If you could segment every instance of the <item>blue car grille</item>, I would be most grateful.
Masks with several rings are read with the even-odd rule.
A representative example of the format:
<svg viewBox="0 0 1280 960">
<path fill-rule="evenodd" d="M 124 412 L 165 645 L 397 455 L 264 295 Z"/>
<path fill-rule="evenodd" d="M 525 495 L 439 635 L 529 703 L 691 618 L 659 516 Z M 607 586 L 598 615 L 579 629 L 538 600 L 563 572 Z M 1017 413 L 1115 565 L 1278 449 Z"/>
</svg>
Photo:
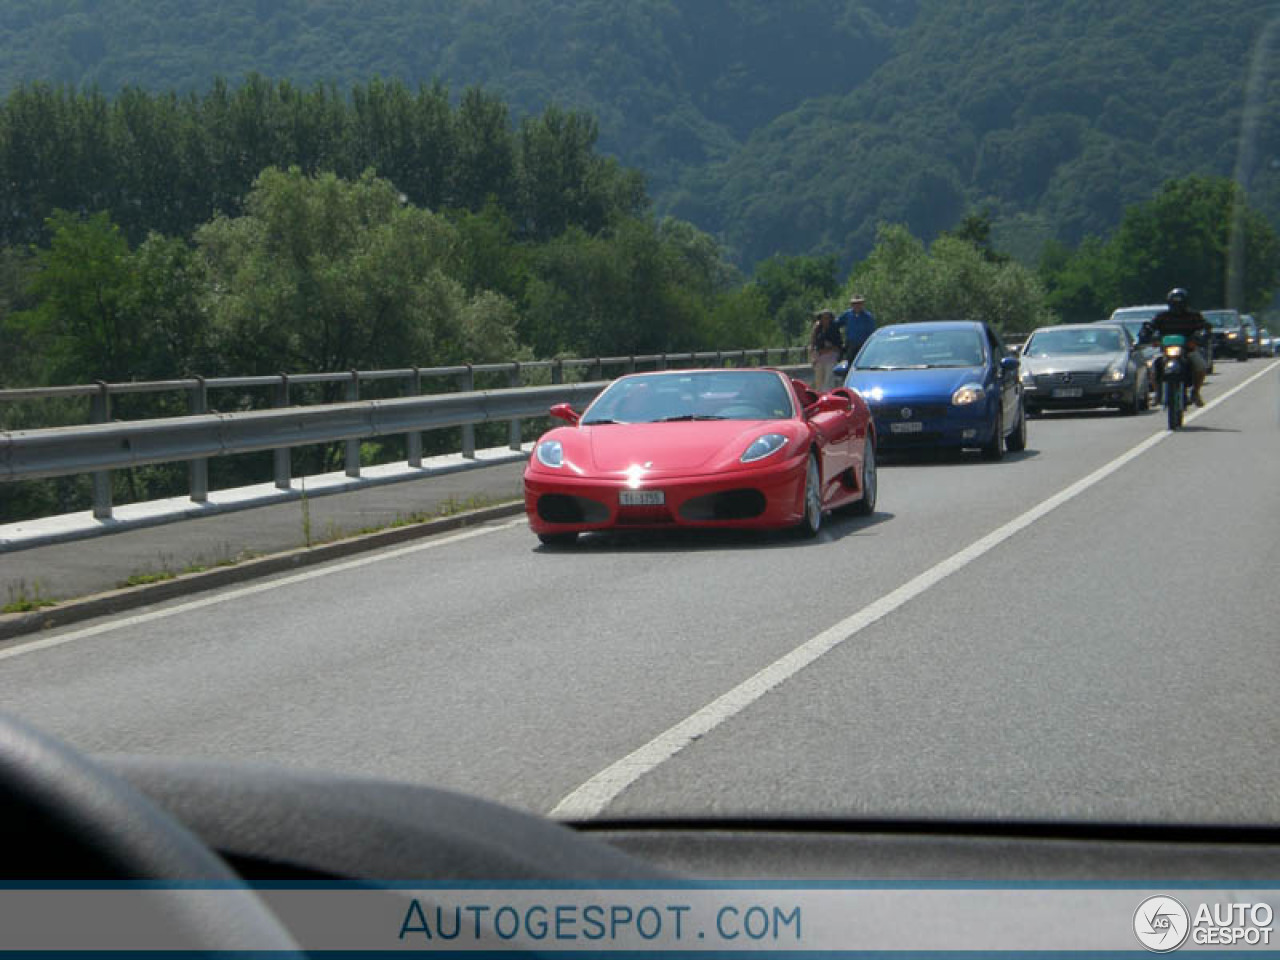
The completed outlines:
<svg viewBox="0 0 1280 960">
<path fill-rule="evenodd" d="M 877 420 L 886 422 L 901 421 L 929 420 L 942 418 L 947 415 L 948 405 L 944 404 L 928 403 L 919 404 L 908 402 L 896 402 L 875 404 L 870 407 L 872 414 Z"/>
</svg>

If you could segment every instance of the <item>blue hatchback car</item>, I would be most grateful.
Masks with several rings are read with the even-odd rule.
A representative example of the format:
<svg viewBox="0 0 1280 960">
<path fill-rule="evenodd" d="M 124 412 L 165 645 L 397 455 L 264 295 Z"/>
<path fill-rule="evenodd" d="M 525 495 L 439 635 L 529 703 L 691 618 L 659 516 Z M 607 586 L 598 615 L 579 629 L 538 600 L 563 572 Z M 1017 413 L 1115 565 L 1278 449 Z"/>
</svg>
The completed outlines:
<svg viewBox="0 0 1280 960">
<path fill-rule="evenodd" d="M 856 390 L 867 401 L 875 419 L 877 438 L 882 449 L 980 448 L 987 459 L 1000 460 L 1005 450 L 1020 451 L 1026 447 L 1026 423 L 1017 357 L 1011 354 L 993 329 L 984 323 L 959 321 L 904 324 L 880 328 L 869 338 L 848 370 L 844 385 Z"/>
</svg>

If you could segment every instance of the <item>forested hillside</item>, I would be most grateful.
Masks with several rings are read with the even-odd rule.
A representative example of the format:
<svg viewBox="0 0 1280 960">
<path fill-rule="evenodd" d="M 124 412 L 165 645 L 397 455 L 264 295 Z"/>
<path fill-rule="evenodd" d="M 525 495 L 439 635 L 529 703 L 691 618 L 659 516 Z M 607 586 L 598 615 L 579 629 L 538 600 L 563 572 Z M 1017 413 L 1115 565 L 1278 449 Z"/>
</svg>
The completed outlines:
<svg viewBox="0 0 1280 960">
<path fill-rule="evenodd" d="M 408 0 L 239 0 L 195 5 L 173 0 L 10 0 L 0 8 L 0 95 L 32 82 L 98 87 L 109 96 L 126 87 L 205 95 L 219 75 L 235 86 L 252 70 L 309 92 L 319 82 L 343 92 L 381 76 L 415 86 L 440 79 L 456 97 L 477 82 L 510 104 L 513 119 L 539 113 L 552 103 L 596 117 L 600 148 L 645 175 L 657 212 L 670 212 L 722 237 L 731 256 L 747 268 L 773 253 L 830 252 L 847 265 L 868 253 L 879 221 L 903 222 L 924 238 L 935 236 L 973 209 L 990 209 L 997 243 L 1030 263 L 1050 237 L 1070 243 L 1114 229 L 1126 205 L 1148 199 L 1165 179 L 1190 173 L 1236 176 L 1272 223 L 1280 223 L 1280 31 L 1280 4 L 1243 0 L 1190 4 L 1153 0 L 1113 4 L 1087 0 L 689 0 L 474 0 L 464 3 L 421 3 Z"/>
</svg>

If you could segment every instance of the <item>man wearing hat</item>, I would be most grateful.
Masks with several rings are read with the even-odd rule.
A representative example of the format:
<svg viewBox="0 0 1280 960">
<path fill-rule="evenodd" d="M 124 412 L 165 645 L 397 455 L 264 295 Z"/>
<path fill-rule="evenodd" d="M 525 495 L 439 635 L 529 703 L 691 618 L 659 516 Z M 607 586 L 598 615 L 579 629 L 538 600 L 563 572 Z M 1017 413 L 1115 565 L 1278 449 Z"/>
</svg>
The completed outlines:
<svg viewBox="0 0 1280 960">
<path fill-rule="evenodd" d="M 855 293 L 850 300 L 850 309 L 841 314 L 835 323 L 844 333 L 846 351 L 845 355 L 851 363 L 865 342 L 875 330 L 876 325 L 874 315 L 865 308 L 865 298 Z"/>
</svg>

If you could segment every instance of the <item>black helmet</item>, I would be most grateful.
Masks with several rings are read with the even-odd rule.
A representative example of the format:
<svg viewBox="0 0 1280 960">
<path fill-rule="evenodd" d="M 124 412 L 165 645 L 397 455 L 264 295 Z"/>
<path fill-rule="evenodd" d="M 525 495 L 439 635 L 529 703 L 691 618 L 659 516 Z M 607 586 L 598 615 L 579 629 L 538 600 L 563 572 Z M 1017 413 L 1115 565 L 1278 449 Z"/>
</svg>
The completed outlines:
<svg viewBox="0 0 1280 960">
<path fill-rule="evenodd" d="M 1166 301 L 1170 307 L 1180 306 L 1184 307 L 1188 304 L 1189 296 L 1187 290 L 1181 287 L 1177 287 L 1169 291 L 1166 298 Z"/>
</svg>

